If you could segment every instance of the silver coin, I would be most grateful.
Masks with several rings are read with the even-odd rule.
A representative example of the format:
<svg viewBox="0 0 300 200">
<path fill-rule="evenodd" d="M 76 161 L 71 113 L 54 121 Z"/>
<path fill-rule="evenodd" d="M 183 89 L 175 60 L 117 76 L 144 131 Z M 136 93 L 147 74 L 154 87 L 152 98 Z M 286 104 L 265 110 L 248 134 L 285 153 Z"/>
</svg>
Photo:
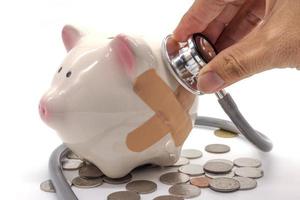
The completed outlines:
<svg viewBox="0 0 300 200">
<path fill-rule="evenodd" d="M 239 167 L 259 167 L 261 166 L 261 162 L 260 161 L 256 159 L 243 157 L 244 158 L 239 158 L 234 160 L 234 164 Z"/>
<path fill-rule="evenodd" d="M 232 170 L 231 172 L 224 174 L 216 174 L 205 172 L 205 176 L 212 179 L 224 177 L 228 178 L 232 178 L 236 175 L 235 174 Z"/>
<path fill-rule="evenodd" d="M 110 184 L 122 184 L 130 182 L 132 180 L 132 176 L 133 175 L 129 174 L 125 176 L 120 178 L 112 178 L 105 176 L 103 177 L 103 181 Z"/>
<path fill-rule="evenodd" d="M 181 152 L 181 156 L 189 159 L 194 159 L 202 157 L 203 154 L 202 153 L 200 150 L 192 149 L 183 149 Z"/>
<path fill-rule="evenodd" d="M 112 193 L 107 196 L 107 200 L 139 200 L 141 199 L 139 194 L 135 192 L 131 191 L 120 191 Z"/>
<path fill-rule="evenodd" d="M 188 175 L 182 173 L 176 172 L 170 172 L 165 174 L 164 174 L 160 176 L 159 180 L 163 183 L 169 185 L 174 185 L 180 183 L 184 183 L 188 182 L 190 178 L 189 177 Z"/>
<path fill-rule="evenodd" d="M 257 187 L 257 181 L 254 179 L 246 177 L 234 177 L 233 179 L 237 180 L 238 182 L 239 180 L 240 186 L 240 190 L 248 190 L 253 189 Z"/>
<path fill-rule="evenodd" d="M 207 145 L 205 148 L 206 151 L 210 153 L 218 153 L 216 154 L 226 153 L 230 151 L 230 147 L 228 145 L 220 144 L 209 144 L 211 145 Z"/>
<path fill-rule="evenodd" d="M 228 163 L 217 161 L 209 161 L 205 163 L 204 168 L 205 172 L 213 173 L 218 174 L 222 173 L 220 174 L 228 173 L 232 170 L 233 166 Z"/>
<path fill-rule="evenodd" d="M 55 189 L 53 184 L 51 180 L 47 180 L 45 181 L 40 184 L 40 189 L 45 192 L 48 192 L 55 193 Z"/>
<path fill-rule="evenodd" d="M 222 192 L 231 192 L 236 191 L 240 188 L 240 184 L 239 181 L 236 180 L 231 178 L 217 178 L 210 180 L 210 188 L 215 191 Z"/>
<path fill-rule="evenodd" d="M 63 174 L 66 180 L 71 187 L 72 183 L 72 180 L 77 177 L 79 176 L 78 171 L 79 170 L 63 170 Z"/>
<path fill-rule="evenodd" d="M 237 176 L 252 178 L 259 178 L 263 176 L 264 175 L 263 170 L 259 168 L 246 167 L 242 167 L 240 168 L 236 168 L 234 171 Z"/>
<path fill-rule="evenodd" d="M 103 175 L 102 171 L 98 169 L 95 165 L 91 164 L 85 164 L 84 166 L 79 169 L 79 175 L 80 177 L 91 178 L 97 178 L 103 176 Z"/>
<path fill-rule="evenodd" d="M 65 170 L 77 170 L 82 167 L 84 163 L 83 162 L 82 160 L 74 159 L 64 159 L 62 162 L 62 168 Z"/>
<path fill-rule="evenodd" d="M 178 161 L 171 166 L 177 167 L 189 164 L 190 163 L 189 159 L 188 159 L 184 157 L 179 157 Z"/>
<path fill-rule="evenodd" d="M 199 196 L 201 193 L 201 189 L 198 187 L 193 185 L 187 184 L 178 184 L 171 186 L 169 189 L 169 193 L 173 195 L 178 197 L 189 198 L 193 198 Z"/>
<path fill-rule="evenodd" d="M 154 198 L 153 200 L 184 200 L 184 198 L 180 197 L 178 197 L 170 195 L 162 195 L 164 196 L 159 196 Z"/>
<path fill-rule="evenodd" d="M 190 164 L 188 165 L 182 166 L 178 169 L 180 173 L 181 172 L 185 174 L 187 174 L 191 176 L 199 176 L 204 174 L 203 166 L 202 165 L 194 164 Z"/>
<path fill-rule="evenodd" d="M 233 168 L 234 164 L 231 160 L 223 159 L 212 159 L 207 162 L 223 162 L 228 164 L 232 166 Z"/>
<path fill-rule="evenodd" d="M 72 182 L 73 185 L 79 188 L 92 188 L 102 185 L 103 181 L 102 182 L 102 178 L 100 178 L 86 179 L 81 177 L 77 177 L 73 179 Z"/>
<path fill-rule="evenodd" d="M 126 185 L 126 189 L 130 191 L 134 191 L 140 194 L 146 194 L 151 193 L 157 190 L 157 184 L 151 181 L 147 180 L 136 180 L 131 182 Z"/>
<path fill-rule="evenodd" d="M 80 157 L 73 152 L 71 151 L 69 151 L 66 155 L 67 158 L 70 159 L 80 159 Z"/>
</svg>

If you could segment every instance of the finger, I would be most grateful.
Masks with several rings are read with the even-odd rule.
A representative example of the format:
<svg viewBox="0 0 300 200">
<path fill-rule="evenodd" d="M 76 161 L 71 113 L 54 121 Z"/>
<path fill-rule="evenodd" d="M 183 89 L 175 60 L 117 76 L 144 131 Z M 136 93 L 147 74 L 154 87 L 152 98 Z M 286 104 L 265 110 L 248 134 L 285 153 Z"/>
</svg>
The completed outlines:
<svg viewBox="0 0 300 200">
<path fill-rule="evenodd" d="M 202 69 L 199 74 L 198 81 L 198 87 L 202 92 L 207 93 L 211 93 L 216 92 L 225 87 L 245 78 L 257 73 L 272 68 L 267 61 L 270 54 L 267 53 L 266 49 L 261 40 L 262 36 L 257 36 L 255 37 L 249 37 L 245 40 L 239 42 L 231 46 L 224 50 L 219 54 Z"/>
<path fill-rule="evenodd" d="M 226 25 L 226 24 L 223 23 L 217 20 L 214 20 L 214 21 L 210 23 L 206 29 L 202 32 L 204 36 L 205 35 L 213 44 L 215 44 L 218 38 L 223 31 Z"/>
<path fill-rule="evenodd" d="M 240 20 L 233 24 L 230 25 L 232 26 L 227 28 L 229 29 L 224 30 L 224 31 L 219 38 L 216 43 L 216 48 L 220 51 L 226 48 L 240 40 L 252 31 L 261 21 L 260 19 L 251 13 L 248 13 L 247 16 L 244 17 L 244 19 Z"/>
<path fill-rule="evenodd" d="M 217 49 L 220 50 L 226 48 L 236 42 L 240 40 L 253 30 L 257 25 L 261 22 L 264 15 L 265 5 L 261 2 L 265 2 L 263 1 L 255 1 L 253 2 L 248 2 L 243 6 L 230 23 L 224 30 L 221 35 L 218 39 L 216 43 Z"/>
<path fill-rule="evenodd" d="M 174 38 L 178 41 L 186 41 L 188 37 L 189 36 L 194 33 L 198 32 L 202 32 L 206 28 L 208 24 L 214 20 L 223 10 L 228 3 L 232 1 L 230 0 L 196 0 L 189 10 L 187 12 L 182 18 L 179 24 L 175 30 L 174 33 Z"/>
<path fill-rule="evenodd" d="M 234 17 L 238 12 L 241 7 L 245 2 L 245 0 L 240 0 L 227 4 L 223 11 L 209 24 L 203 33 L 205 35 L 209 38 L 212 43 L 215 43 L 220 35 L 223 31 L 226 26 Z"/>
</svg>

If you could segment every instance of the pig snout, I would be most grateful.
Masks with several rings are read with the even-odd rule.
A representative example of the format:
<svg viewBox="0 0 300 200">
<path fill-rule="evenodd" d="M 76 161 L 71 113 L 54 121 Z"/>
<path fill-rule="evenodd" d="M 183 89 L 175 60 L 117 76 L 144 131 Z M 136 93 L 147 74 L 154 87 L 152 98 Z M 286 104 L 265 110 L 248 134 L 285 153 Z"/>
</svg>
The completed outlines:
<svg viewBox="0 0 300 200">
<path fill-rule="evenodd" d="M 46 103 L 44 99 L 43 98 L 40 100 L 39 107 L 39 111 L 40 117 L 43 119 L 41 120 L 47 121 L 48 115 L 49 115 Z"/>
<path fill-rule="evenodd" d="M 38 108 L 41 119 L 46 123 L 49 124 L 49 122 L 53 121 L 55 116 L 54 117 L 55 113 L 56 113 L 60 111 L 59 107 L 59 103 L 60 99 L 57 99 L 58 95 L 56 90 L 51 90 L 51 89 L 43 95 L 39 103 Z"/>
</svg>

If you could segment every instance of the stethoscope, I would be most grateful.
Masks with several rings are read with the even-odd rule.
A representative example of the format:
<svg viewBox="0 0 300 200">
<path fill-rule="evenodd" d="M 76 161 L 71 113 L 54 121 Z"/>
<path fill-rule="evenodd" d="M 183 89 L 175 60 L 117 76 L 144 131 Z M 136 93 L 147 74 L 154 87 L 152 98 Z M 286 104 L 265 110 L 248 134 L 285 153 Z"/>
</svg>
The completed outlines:
<svg viewBox="0 0 300 200">
<path fill-rule="evenodd" d="M 197 76 L 202 67 L 215 57 L 217 53 L 213 45 L 204 35 L 197 33 L 190 37 L 186 43 L 179 43 L 174 40 L 171 35 L 167 36 L 163 41 L 161 49 L 161 53 L 167 67 L 178 82 L 187 90 L 194 94 L 200 95 L 201 93 L 197 88 Z M 268 138 L 259 132 L 253 129 L 240 112 L 231 96 L 224 90 L 220 90 L 216 95 L 221 106 L 232 122 L 216 118 L 197 116 L 195 123 L 195 127 L 201 126 L 205 126 L 219 128 L 239 134 L 243 134 L 246 138 L 262 151 L 270 151 L 272 148 L 272 143 Z M 71 188 L 63 173 L 62 162 L 70 150 L 65 145 L 61 145 L 53 151 L 49 161 L 49 170 L 51 179 L 56 191 L 58 199 L 63 200 L 67 199 L 70 200 L 79 200 Z"/>
<path fill-rule="evenodd" d="M 201 95 L 201 93 L 197 88 L 197 77 L 201 69 L 218 54 L 213 44 L 209 40 L 209 39 L 200 33 L 196 33 L 191 36 L 186 43 L 179 43 L 174 40 L 171 35 L 167 36 L 163 41 L 161 49 L 161 53 L 164 61 L 171 73 L 180 84 L 186 89 L 192 93 L 197 95 Z M 224 89 L 215 93 L 221 106 L 232 122 L 214 118 L 202 117 L 197 117 L 195 124 L 197 126 L 208 126 L 215 127 L 243 134 L 249 141 L 261 150 L 266 152 L 271 150 L 273 146 L 271 142 L 266 136 L 252 128 L 251 126 L 243 116 L 239 110 L 232 97 Z"/>
</svg>

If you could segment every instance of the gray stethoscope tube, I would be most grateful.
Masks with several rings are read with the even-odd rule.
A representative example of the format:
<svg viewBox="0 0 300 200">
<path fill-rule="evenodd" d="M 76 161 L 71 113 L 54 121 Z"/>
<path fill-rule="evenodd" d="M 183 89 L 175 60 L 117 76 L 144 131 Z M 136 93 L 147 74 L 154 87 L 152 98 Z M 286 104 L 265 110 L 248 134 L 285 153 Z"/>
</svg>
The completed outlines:
<svg viewBox="0 0 300 200">
<path fill-rule="evenodd" d="M 78 199 L 66 179 L 63 173 L 62 164 L 63 158 L 64 160 L 67 154 L 70 150 L 63 144 L 62 144 L 54 150 L 49 160 L 49 170 L 51 179 L 56 191 L 57 198 L 60 200 L 78 200 Z M 237 126 L 230 121 L 229 121 L 221 119 L 209 117 L 202 116 L 198 116 L 195 121 L 195 127 L 205 126 L 206 127 L 220 128 L 227 131 L 233 132 L 238 134 L 242 133 L 235 127 Z M 231 103 L 230 105 L 226 105 L 226 109 L 227 108 L 233 109 L 231 107 Z M 226 102 L 229 100 L 225 100 Z M 263 134 L 262 137 L 264 137 Z"/>
<path fill-rule="evenodd" d="M 201 94 L 197 89 L 197 84 L 196 80 L 199 70 L 211 59 L 216 55 L 216 52 L 209 40 L 200 34 L 194 34 L 188 41 L 185 46 L 178 46 L 171 40 L 172 36 L 167 36 L 164 40 L 162 46 L 162 54 L 163 58 L 171 72 L 179 83 L 189 91 L 195 94 Z M 243 116 L 239 110 L 231 96 L 224 89 L 216 93 L 219 103 L 225 112 L 230 117 L 231 121 L 215 118 L 201 116 L 197 116 L 195 123 L 195 127 L 203 126 L 210 127 L 219 128 L 239 134 L 243 134 L 247 139 L 261 150 L 264 151 L 270 151 L 272 148 L 272 144 L 270 140 L 261 133 L 253 129 L 251 126 Z M 64 176 L 62 166 L 62 161 L 70 150 L 63 144 L 54 150 L 49 160 L 49 170 L 51 179 L 56 191 L 58 199 L 63 200 L 78 200 L 70 185 Z"/>
<path fill-rule="evenodd" d="M 54 150 L 49 160 L 49 166 L 48 164 L 49 169 L 50 177 L 56 192 L 57 198 L 60 200 L 78 200 L 78 199 L 75 194 L 71 188 L 71 187 L 67 181 L 63 173 L 62 165 L 62 161 L 70 150 L 63 144 L 62 144 Z"/>
</svg>

